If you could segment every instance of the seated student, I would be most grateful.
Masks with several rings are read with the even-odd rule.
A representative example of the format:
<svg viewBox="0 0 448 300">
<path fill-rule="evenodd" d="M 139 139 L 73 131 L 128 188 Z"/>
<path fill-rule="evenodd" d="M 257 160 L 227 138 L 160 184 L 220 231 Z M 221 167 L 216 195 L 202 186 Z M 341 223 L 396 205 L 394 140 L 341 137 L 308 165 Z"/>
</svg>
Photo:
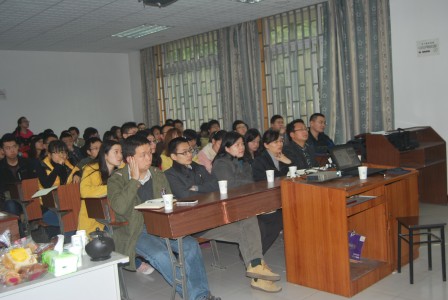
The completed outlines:
<svg viewBox="0 0 448 300">
<path fill-rule="evenodd" d="M 28 153 L 28 157 L 29 161 L 34 173 L 36 173 L 36 171 L 41 162 L 41 161 L 44 157 L 43 151 L 44 152 L 45 151 L 44 147 L 44 143 L 43 141 L 44 139 L 42 134 L 40 134 L 32 137 L 30 143 L 30 149 Z"/>
<path fill-rule="evenodd" d="M 139 131 L 141 131 L 147 129 L 146 126 L 146 124 L 142 122 L 140 123 L 138 123 L 137 126 Z"/>
<path fill-rule="evenodd" d="M 258 129 L 252 128 L 250 128 L 243 137 L 245 145 L 245 150 L 244 159 L 250 163 L 252 165 L 254 159 L 259 155 L 260 151 L 259 152 L 260 145 L 261 135 Z"/>
<path fill-rule="evenodd" d="M 198 163 L 204 166 L 210 174 L 212 171 L 212 163 L 216 155 L 220 148 L 222 139 L 226 133 L 225 129 L 215 132 L 211 135 L 210 140 L 210 141 L 198 154 Z"/>
<path fill-rule="evenodd" d="M 84 198 L 98 198 L 107 195 L 107 180 L 114 170 L 121 166 L 123 160 L 122 157 L 121 146 L 119 142 L 109 140 L 100 145 L 96 159 L 85 165 L 80 183 L 81 205 L 78 221 L 78 230 L 84 229 L 88 233 L 95 231 L 97 227 L 103 230 L 104 225 L 98 222 L 94 219 L 88 217 L 87 211 Z"/>
<path fill-rule="evenodd" d="M 173 121 L 173 125 L 175 129 L 176 127 L 179 131 L 180 130 L 181 133 L 183 133 L 184 129 L 184 125 L 182 121 L 179 119 L 177 119 Z"/>
<path fill-rule="evenodd" d="M 31 137 L 35 134 L 30 130 L 29 129 L 29 122 L 26 117 L 23 117 L 23 116 L 18 119 L 17 124 L 18 125 L 14 131 L 13 135 L 14 134 L 17 140 L 17 142 L 19 146 L 19 151 L 22 155 L 22 156 L 26 158 L 30 147 L 29 144 Z"/>
<path fill-rule="evenodd" d="M 83 137 L 84 141 L 92 137 L 100 137 L 97 129 L 92 127 L 88 127 L 84 130 Z"/>
<path fill-rule="evenodd" d="M 283 148 L 283 153 L 292 161 L 292 165 L 297 167 L 297 169 L 307 169 L 319 166 L 316 160 L 313 146 L 307 143 L 308 137 L 308 130 L 303 120 L 301 119 L 297 119 L 290 122 L 287 126 L 287 133 L 289 137 L 291 142 Z"/>
<path fill-rule="evenodd" d="M 37 176 L 39 180 L 39 186 L 41 189 L 73 183 L 80 183 L 79 169 L 70 164 L 67 158 L 68 156 L 68 149 L 65 143 L 59 140 L 54 140 L 48 146 L 48 150 L 47 157 L 42 162 L 37 171 Z M 59 233 L 59 221 L 56 214 L 44 207 L 42 207 L 43 211 L 43 221 L 48 224 L 50 228 L 46 228 L 50 238 Z"/>
<path fill-rule="evenodd" d="M 80 133 L 78 128 L 74 126 L 70 127 L 69 127 L 68 131 L 69 131 L 73 138 L 74 144 L 76 146 L 80 148 L 81 148 L 84 146 L 85 142 L 85 140 L 79 137 L 79 133 Z"/>
<path fill-rule="evenodd" d="M 279 292 L 281 288 L 274 284 L 271 280 L 279 280 L 280 276 L 270 271 L 262 261 L 263 256 L 261 250 L 260 230 L 256 218 L 252 217 L 244 220 L 225 225 L 199 233 L 198 236 L 205 238 L 218 240 L 235 243 L 239 244 L 240 250 L 245 263 L 247 267 L 247 276 L 253 278 L 251 285 L 253 288 L 269 292 Z M 193 150 L 185 138 L 181 137 L 172 140 L 168 146 L 168 152 L 173 160 L 173 166 L 168 170 L 164 172 L 172 189 L 173 195 L 177 198 L 192 196 L 201 193 L 206 193 L 219 190 L 218 184 L 216 178 L 212 175 L 208 173 L 204 166 L 198 164 L 193 161 Z"/>
<path fill-rule="evenodd" d="M 281 136 L 284 138 L 284 143 L 286 146 L 289 142 L 286 131 L 286 128 L 284 124 L 284 118 L 280 115 L 273 115 L 270 120 L 271 129 L 279 131 Z"/>
<path fill-rule="evenodd" d="M 260 155 L 256 157 L 252 165 L 253 179 L 256 181 L 266 180 L 266 170 L 274 170 L 274 176 L 277 177 L 286 176 L 292 161 L 282 153 L 283 145 L 283 138 L 277 130 L 269 129 L 263 134 L 262 143 L 263 141 L 264 150 Z M 263 254 L 267 251 L 277 238 L 280 232 L 283 228 L 282 211 L 280 209 L 275 212 L 261 215 L 257 215 L 263 244 Z"/>
<path fill-rule="evenodd" d="M 53 133 L 47 132 L 46 134 L 45 132 L 41 135 L 43 135 L 43 151 L 41 152 L 40 159 L 43 160 L 48 156 L 48 148 L 49 144 L 53 141 L 58 140 L 58 137 Z"/>
<path fill-rule="evenodd" d="M 126 166 L 116 171 L 109 179 L 107 185 L 108 198 L 111 202 L 111 206 L 116 214 L 117 221 L 127 221 L 128 225 L 115 228 L 113 237 L 116 251 L 130 257 L 130 269 L 135 269 L 135 259 L 136 253 L 150 262 L 152 266 L 160 272 L 171 286 L 174 282 L 170 256 L 164 239 L 147 233 L 142 214 L 133 208 L 147 199 L 160 198 L 161 192 L 165 189 L 169 194 L 171 191 L 170 186 L 163 172 L 151 166 L 152 156 L 149 141 L 144 137 L 136 135 L 128 138 L 123 142 L 123 156 L 126 160 Z M 219 299 L 210 295 L 207 279 L 200 248 L 197 242 L 194 238 L 187 236 L 183 240 L 187 288 L 189 293 L 189 299 Z M 178 250 L 176 240 L 170 240 L 174 251 Z M 176 291 L 181 294 L 180 286 L 176 285 Z"/>
<path fill-rule="evenodd" d="M 110 140 L 118 141 L 118 140 L 115 136 L 111 131 L 105 131 L 103 135 L 102 141 L 103 139 L 103 141 Z"/>
<path fill-rule="evenodd" d="M 36 176 L 28 159 L 19 156 L 19 147 L 16 138 L 13 134 L 5 134 L 1 140 L 1 147 L 5 154 L 5 158 L 0 161 L 0 193 L 4 193 L 6 190 L 6 185 L 8 184 L 20 182 L 25 179 L 35 178 Z M 22 206 L 15 201 L 10 199 L 5 199 L 5 203 L 3 203 L 3 210 L 16 215 L 20 216 L 22 212 Z M 21 235 L 24 234 L 20 225 L 19 227 Z"/>
<path fill-rule="evenodd" d="M 176 128 L 171 128 L 171 129 L 167 131 L 164 135 L 164 140 L 165 148 L 161 155 L 160 154 L 161 162 L 161 170 L 164 171 L 170 168 L 171 168 L 173 162 L 169 155 L 167 154 L 168 152 L 167 148 L 170 141 L 175 138 L 183 136 L 180 130 Z"/>
<path fill-rule="evenodd" d="M 159 156 L 160 155 L 164 152 L 166 144 L 165 143 L 165 139 L 167 132 L 173 128 L 175 127 L 171 125 L 168 125 L 167 123 L 161 127 L 159 138 L 160 139 L 156 146 L 156 152 Z"/>
<path fill-rule="evenodd" d="M 183 131 L 183 137 L 185 137 L 189 143 L 191 148 L 193 149 L 193 159 L 196 163 L 198 161 L 197 154 L 198 156 L 199 150 L 198 144 L 199 138 L 199 136 L 197 132 L 192 129 L 187 129 Z"/>
<path fill-rule="evenodd" d="M 149 142 L 152 155 L 152 161 L 151 166 L 153 166 L 159 168 L 161 167 L 161 163 L 162 163 L 160 156 L 156 153 L 156 150 L 157 140 L 150 129 L 144 129 L 146 130 L 139 131 L 136 135 L 142 136 L 146 138 Z"/>
<path fill-rule="evenodd" d="M 118 141 L 120 141 L 122 138 L 121 132 L 121 128 L 117 126 L 112 126 L 110 130 L 114 136 L 114 138 Z"/>
<path fill-rule="evenodd" d="M 335 145 L 331 138 L 324 133 L 326 126 L 326 120 L 324 115 L 320 113 L 313 113 L 310 118 L 310 122 L 309 133 L 307 143 L 314 146 L 315 151 L 316 155 L 323 156 L 328 155 L 330 149 L 334 147 Z"/>
<path fill-rule="evenodd" d="M 248 129 L 248 127 L 246 123 L 244 121 L 240 120 L 235 120 L 232 125 L 232 130 L 239 133 L 240 135 L 244 136 L 246 133 Z"/>
<path fill-rule="evenodd" d="M 67 146 L 68 152 L 68 159 L 71 164 L 75 166 L 76 165 L 84 158 L 84 156 L 81 152 L 81 149 L 75 146 L 73 140 L 73 138 L 69 131 L 63 131 L 60 136 L 60 140 L 64 142 Z"/>
<path fill-rule="evenodd" d="M 160 126 L 156 125 L 155 125 L 151 127 L 150 130 L 155 138 L 156 144 L 160 142 L 161 140 L 162 142 L 161 136 L 160 138 L 162 128 Z"/>
<path fill-rule="evenodd" d="M 97 158 L 100 148 L 102 144 L 101 140 L 97 137 L 91 137 L 93 138 L 89 138 L 85 143 L 83 149 L 86 155 L 86 157 L 81 160 L 76 166 L 82 171 L 85 165 L 92 162 L 93 161 Z"/>
<path fill-rule="evenodd" d="M 138 127 L 136 123 L 134 122 L 125 122 L 121 127 L 121 134 L 123 139 L 125 139 L 129 137 L 130 136 L 135 135 L 138 131 Z"/>
<path fill-rule="evenodd" d="M 209 136 L 208 127 L 208 122 L 203 122 L 200 126 L 199 137 L 200 135 L 199 144 L 200 150 L 204 148 L 209 142 L 210 134 Z"/>
</svg>

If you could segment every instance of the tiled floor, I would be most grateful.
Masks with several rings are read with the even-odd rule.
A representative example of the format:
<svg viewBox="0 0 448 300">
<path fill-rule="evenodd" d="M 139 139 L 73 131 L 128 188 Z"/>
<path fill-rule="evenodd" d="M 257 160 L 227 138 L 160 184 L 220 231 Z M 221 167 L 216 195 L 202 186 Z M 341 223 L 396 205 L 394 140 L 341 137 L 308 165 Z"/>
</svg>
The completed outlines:
<svg viewBox="0 0 448 300">
<path fill-rule="evenodd" d="M 346 298 L 286 282 L 283 242 L 281 236 L 267 253 L 265 258 L 271 268 L 282 275 L 281 285 L 283 289 L 280 293 L 270 294 L 255 290 L 250 287 L 250 279 L 245 277 L 245 269 L 240 259 L 237 247 L 231 244 L 218 243 L 219 251 L 223 264 L 228 267 L 224 270 L 215 269 L 210 266 L 213 260 L 210 248 L 203 249 L 203 254 L 207 271 L 210 288 L 213 294 L 220 297 L 224 300 L 255 299 L 265 300 L 269 299 L 292 300 L 334 300 Z M 440 251 L 440 245 L 433 245 L 433 271 L 427 271 L 427 252 L 425 246 L 421 246 L 419 258 L 415 261 L 414 270 L 414 285 L 409 285 L 409 277 L 408 266 L 403 267 L 401 274 L 394 273 L 358 294 L 350 299 L 375 300 L 432 300 L 441 300 L 448 299 L 448 284 L 442 281 Z M 129 295 L 132 300 L 145 300 L 149 299 L 160 300 L 170 299 L 171 288 L 157 271 L 150 275 L 145 275 L 134 273 L 124 272 Z M 420 215 L 429 216 L 434 220 L 448 222 L 448 206 L 420 204 Z M 175 299 L 182 299 L 178 295 Z"/>
</svg>

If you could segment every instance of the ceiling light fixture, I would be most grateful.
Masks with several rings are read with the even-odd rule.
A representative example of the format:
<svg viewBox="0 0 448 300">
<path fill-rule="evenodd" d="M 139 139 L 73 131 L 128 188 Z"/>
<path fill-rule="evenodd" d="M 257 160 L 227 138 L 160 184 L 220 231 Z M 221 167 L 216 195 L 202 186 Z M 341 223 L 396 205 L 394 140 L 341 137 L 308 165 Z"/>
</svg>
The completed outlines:
<svg viewBox="0 0 448 300">
<path fill-rule="evenodd" d="M 113 34 L 112 37 L 119 37 L 124 38 L 122 37 L 131 38 L 138 38 L 151 34 L 165 30 L 170 28 L 172 28 L 167 26 L 161 25 L 154 25 L 156 24 L 150 25 L 145 24 L 119 33 Z"/>
<path fill-rule="evenodd" d="M 238 2 L 250 4 L 255 4 L 260 2 L 263 0 L 235 0 Z"/>
</svg>

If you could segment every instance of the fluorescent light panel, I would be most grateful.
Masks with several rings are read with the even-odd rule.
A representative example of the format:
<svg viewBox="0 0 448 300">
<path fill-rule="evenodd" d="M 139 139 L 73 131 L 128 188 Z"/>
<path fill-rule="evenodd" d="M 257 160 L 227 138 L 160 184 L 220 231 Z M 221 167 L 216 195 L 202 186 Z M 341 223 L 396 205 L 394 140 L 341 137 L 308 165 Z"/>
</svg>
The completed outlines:
<svg viewBox="0 0 448 300">
<path fill-rule="evenodd" d="M 113 34 L 112 37 L 119 37 L 134 38 L 138 38 L 151 34 L 171 28 L 171 27 L 160 25 L 155 25 L 157 24 L 149 25 L 145 24 L 119 33 Z"/>
<path fill-rule="evenodd" d="M 251 4 L 255 4 L 260 2 L 263 0 L 237 0 L 238 2 Z"/>
</svg>

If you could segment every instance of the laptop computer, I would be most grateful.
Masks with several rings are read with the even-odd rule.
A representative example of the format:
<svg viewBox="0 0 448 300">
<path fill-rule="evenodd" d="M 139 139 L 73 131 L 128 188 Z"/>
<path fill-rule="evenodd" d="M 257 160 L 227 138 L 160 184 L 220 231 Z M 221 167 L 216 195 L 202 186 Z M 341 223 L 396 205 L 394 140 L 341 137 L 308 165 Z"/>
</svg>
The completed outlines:
<svg viewBox="0 0 448 300">
<path fill-rule="evenodd" d="M 344 145 L 340 145 L 333 147 L 330 151 L 332 161 L 336 166 L 337 170 L 340 171 L 342 176 L 358 175 L 358 166 L 361 166 L 362 164 L 355 150 L 352 145 L 346 144 Z M 387 169 L 373 168 L 368 167 L 368 171 L 367 176 L 369 176 L 378 173 L 383 172 Z"/>
</svg>

